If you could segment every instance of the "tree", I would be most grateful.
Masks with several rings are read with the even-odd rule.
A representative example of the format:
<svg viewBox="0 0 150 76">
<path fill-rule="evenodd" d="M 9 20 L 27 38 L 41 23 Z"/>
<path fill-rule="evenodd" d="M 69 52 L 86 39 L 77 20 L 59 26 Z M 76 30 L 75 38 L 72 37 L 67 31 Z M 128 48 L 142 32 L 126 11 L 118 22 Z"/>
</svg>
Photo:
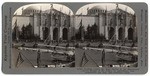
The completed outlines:
<svg viewBox="0 0 150 76">
<path fill-rule="evenodd" d="M 90 39 L 92 38 L 90 37 L 91 35 L 91 29 L 90 25 L 88 25 L 87 30 L 87 38 Z"/>
<path fill-rule="evenodd" d="M 21 34 L 20 38 L 23 39 L 25 39 L 25 28 L 26 28 L 24 24 L 21 29 Z"/>
<path fill-rule="evenodd" d="M 32 28 L 32 27 L 30 23 L 26 26 L 25 31 L 27 39 L 29 39 L 29 40 L 33 38 L 32 35 L 33 37 Z"/>
<path fill-rule="evenodd" d="M 82 40 L 83 37 L 84 39 L 85 35 L 84 36 L 85 33 L 84 26 L 81 25 L 79 28 L 77 33 L 76 34 L 76 39 L 81 40 Z"/>
<path fill-rule="evenodd" d="M 94 40 L 98 39 L 99 33 L 98 32 L 98 28 L 95 22 L 91 27 L 90 32 L 91 30 L 90 35 L 90 37 Z"/>
<path fill-rule="evenodd" d="M 12 39 L 14 40 L 18 40 L 19 38 L 20 33 L 19 28 L 16 24 L 15 26 L 12 33 Z"/>
</svg>

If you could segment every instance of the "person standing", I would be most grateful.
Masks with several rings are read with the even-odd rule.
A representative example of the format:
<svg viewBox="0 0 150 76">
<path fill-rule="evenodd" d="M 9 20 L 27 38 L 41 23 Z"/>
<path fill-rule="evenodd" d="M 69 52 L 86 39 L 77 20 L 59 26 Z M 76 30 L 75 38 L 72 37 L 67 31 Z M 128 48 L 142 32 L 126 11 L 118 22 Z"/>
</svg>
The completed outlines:
<svg viewBox="0 0 150 76">
<path fill-rule="evenodd" d="M 103 48 L 102 53 L 102 68 L 104 66 L 105 62 L 105 50 Z"/>
<path fill-rule="evenodd" d="M 41 53 L 40 55 L 40 50 L 38 50 L 37 53 L 37 66 L 40 67 L 40 57 Z"/>
</svg>

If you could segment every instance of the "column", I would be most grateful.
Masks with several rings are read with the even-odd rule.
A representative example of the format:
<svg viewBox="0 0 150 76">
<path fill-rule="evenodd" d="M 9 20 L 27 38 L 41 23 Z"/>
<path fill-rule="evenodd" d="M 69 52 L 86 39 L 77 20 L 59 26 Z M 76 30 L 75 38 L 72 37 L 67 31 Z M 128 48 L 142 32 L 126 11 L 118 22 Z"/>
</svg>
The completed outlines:
<svg viewBox="0 0 150 76">
<path fill-rule="evenodd" d="M 118 40 L 118 26 L 116 26 L 115 30 L 116 40 Z"/>
<path fill-rule="evenodd" d="M 50 36 L 50 39 L 53 40 L 53 27 L 51 25 L 50 30 L 50 34 L 49 32 Z"/>
<path fill-rule="evenodd" d="M 126 25 L 125 30 L 125 38 L 128 38 L 128 27 Z"/>
<path fill-rule="evenodd" d="M 40 31 L 39 29 L 40 33 L 40 39 L 43 40 L 43 30 L 41 25 L 40 27 Z"/>
<path fill-rule="evenodd" d="M 105 26 L 105 37 L 107 41 L 108 39 L 108 26 Z"/>
<path fill-rule="evenodd" d="M 59 33 L 59 40 L 61 38 L 62 40 L 63 29 L 62 31 L 63 27 L 58 27 L 60 28 Z"/>
</svg>

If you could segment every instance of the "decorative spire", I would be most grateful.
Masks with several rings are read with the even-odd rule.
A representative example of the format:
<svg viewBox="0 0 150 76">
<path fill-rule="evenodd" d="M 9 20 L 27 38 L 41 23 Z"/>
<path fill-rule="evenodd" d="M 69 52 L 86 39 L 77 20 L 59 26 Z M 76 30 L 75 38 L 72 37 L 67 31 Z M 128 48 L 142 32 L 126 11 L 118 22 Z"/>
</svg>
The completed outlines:
<svg viewBox="0 0 150 76">
<path fill-rule="evenodd" d="M 71 15 L 71 11 L 69 9 L 69 15 Z"/>
<path fill-rule="evenodd" d="M 24 7 L 22 7 L 22 12 L 24 9 Z"/>
<path fill-rule="evenodd" d="M 116 13 L 117 15 L 118 7 L 119 9 L 117 2 L 116 4 Z"/>
<path fill-rule="evenodd" d="M 87 7 L 87 14 L 89 14 L 89 7 Z"/>
<path fill-rule="evenodd" d="M 49 12 L 50 14 L 51 12 L 51 5 L 50 3 Z"/>
<path fill-rule="evenodd" d="M 22 15 L 23 13 L 24 7 L 22 7 Z"/>
<path fill-rule="evenodd" d="M 42 6 L 40 6 L 40 13 L 42 13 Z"/>
<path fill-rule="evenodd" d="M 17 26 L 17 17 L 14 25 Z"/>
<path fill-rule="evenodd" d="M 107 4 L 106 7 L 106 11 L 105 11 L 107 14 Z"/>
<path fill-rule="evenodd" d="M 118 5 L 120 4 L 116 4 L 116 8 L 118 9 Z"/>
<path fill-rule="evenodd" d="M 51 4 L 51 10 L 53 8 L 53 4 Z"/>
<path fill-rule="evenodd" d="M 106 4 L 105 16 L 105 25 L 107 25 L 107 6 Z"/>
<path fill-rule="evenodd" d="M 89 7 L 87 7 L 87 12 L 89 9 Z"/>
<path fill-rule="evenodd" d="M 127 8 L 129 7 L 126 7 L 125 10 L 127 13 Z"/>
<path fill-rule="evenodd" d="M 118 26 L 118 4 L 116 4 L 116 12 L 115 10 L 116 18 L 116 26 Z"/>
</svg>

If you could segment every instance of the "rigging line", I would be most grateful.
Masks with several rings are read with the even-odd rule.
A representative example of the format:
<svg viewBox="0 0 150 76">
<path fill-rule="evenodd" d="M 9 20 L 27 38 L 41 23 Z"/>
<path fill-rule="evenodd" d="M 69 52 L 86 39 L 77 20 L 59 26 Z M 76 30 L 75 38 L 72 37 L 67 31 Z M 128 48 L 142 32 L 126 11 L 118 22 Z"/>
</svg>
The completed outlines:
<svg viewBox="0 0 150 76">
<path fill-rule="evenodd" d="M 111 38 L 108 43 L 109 43 L 114 40 L 114 39 L 116 35 L 115 32 L 114 34 Z"/>
<path fill-rule="evenodd" d="M 85 52 L 89 57 L 97 66 L 98 68 L 99 66 L 93 58 Z"/>
<path fill-rule="evenodd" d="M 82 65 L 83 61 L 83 57 L 84 55 L 84 59 L 86 57 L 87 60 L 86 54 L 85 56 L 85 52 L 84 53 L 82 57 L 82 59 L 80 65 L 81 67 L 85 65 L 89 60 L 84 63 L 84 65 Z"/>
<path fill-rule="evenodd" d="M 23 55 L 22 56 L 26 58 L 27 60 L 27 62 L 28 60 L 30 64 L 34 67 L 34 66 L 31 61 L 24 56 L 21 52 L 19 53 Z"/>
</svg>

